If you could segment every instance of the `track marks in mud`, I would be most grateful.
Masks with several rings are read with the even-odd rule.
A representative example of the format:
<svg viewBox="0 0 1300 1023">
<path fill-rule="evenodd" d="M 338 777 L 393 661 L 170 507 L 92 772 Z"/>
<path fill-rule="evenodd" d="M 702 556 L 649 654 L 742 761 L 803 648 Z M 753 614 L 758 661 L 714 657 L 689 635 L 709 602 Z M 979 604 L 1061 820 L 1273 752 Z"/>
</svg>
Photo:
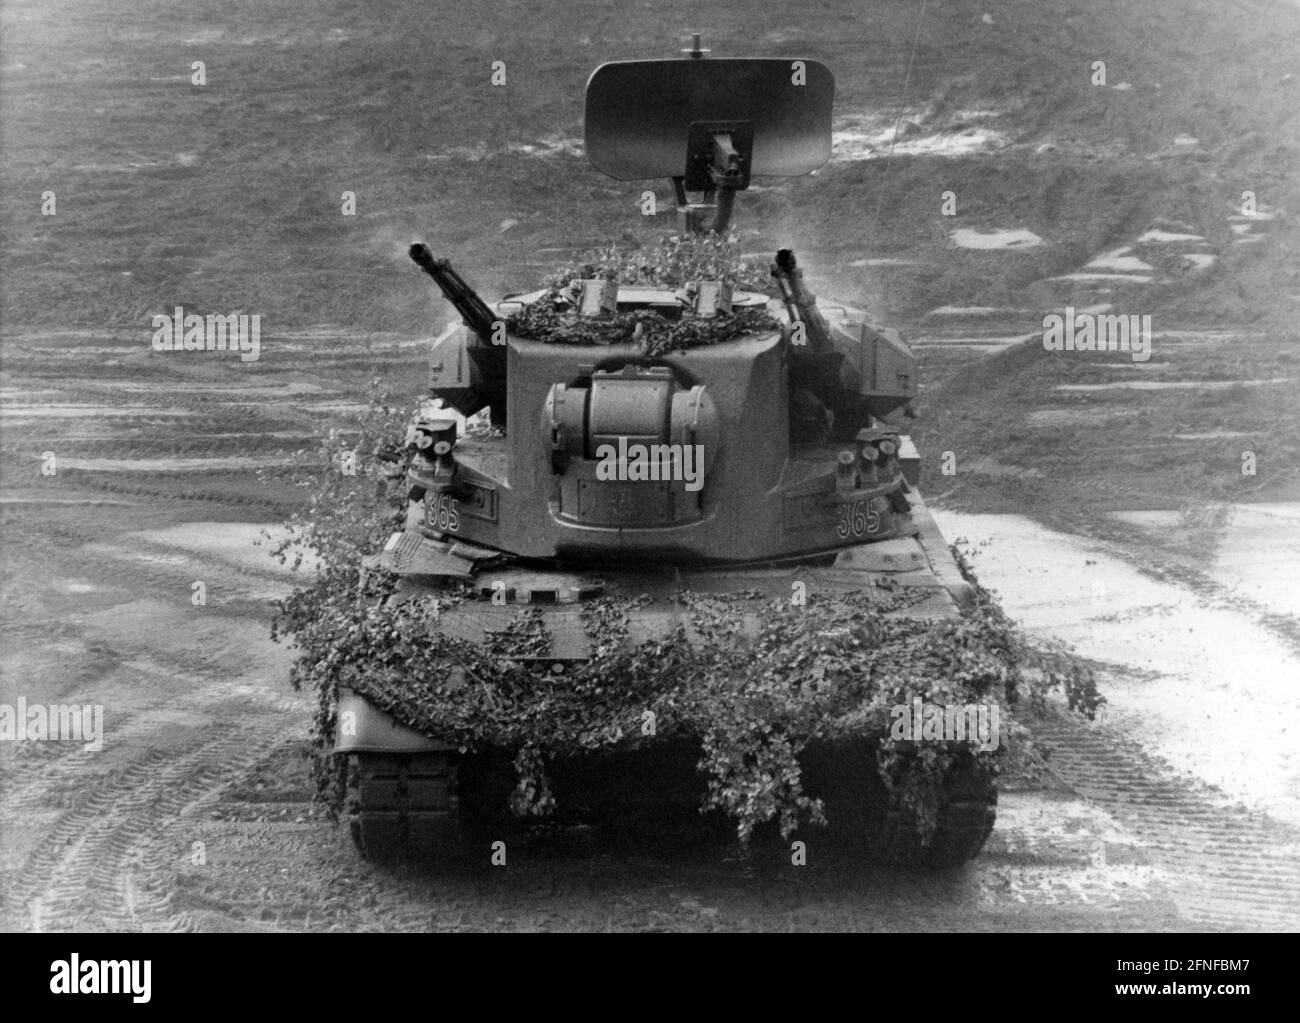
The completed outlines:
<svg viewBox="0 0 1300 1023">
<path fill-rule="evenodd" d="M 187 809 L 210 798 L 245 773 L 275 745 L 304 733 L 309 716 L 304 699 L 289 692 L 284 667 L 287 651 L 270 646 L 264 622 L 235 607 L 191 607 L 188 582 L 197 576 L 236 596 L 267 583 L 265 576 L 201 551 L 186 551 L 173 557 L 140 558 L 138 549 L 107 542 L 93 518 L 17 522 L 6 538 L 38 615 L 24 625 L 30 646 L 8 659 L 9 687 L 29 684 L 48 689 L 59 667 L 36 653 L 55 636 L 72 650 L 60 663 L 93 663 L 95 670 L 76 684 L 78 695 L 106 703 L 104 750 L 92 753 L 75 744 L 40 744 L 4 751 L 0 822 L 4 833 L 2 914 L 5 927 L 41 931 L 123 931 L 187 929 L 193 924 L 171 907 L 176 857 L 190 855 L 186 829 L 175 830 Z M 102 582 L 71 594 L 61 582 L 65 575 Z"/>
<path fill-rule="evenodd" d="M 170 908 L 168 853 L 161 840 L 167 824 L 188 805 L 249 768 L 276 740 L 275 735 L 250 736 L 246 729 L 229 723 L 214 725 L 207 739 L 185 751 L 153 750 L 125 768 L 86 787 L 78 804 L 61 814 L 16 871 L 3 896 L 7 926 L 43 931 L 147 931 L 177 929 L 177 918 Z"/>
<path fill-rule="evenodd" d="M 1112 815 L 1136 836 L 1151 858 L 1166 868 L 1172 895 L 1184 915 L 1196 925 L 1219 930 L 1294 930 L 1300 927 L 1300 832 L 1232 804 L 1209 789 L 1173 777 L 1134 743 L 1107 730 L 1058 719 L 1034 724 L 1034 733 L 1052 747 L 1051 770 L 1071 789 Z"/>
</svg>

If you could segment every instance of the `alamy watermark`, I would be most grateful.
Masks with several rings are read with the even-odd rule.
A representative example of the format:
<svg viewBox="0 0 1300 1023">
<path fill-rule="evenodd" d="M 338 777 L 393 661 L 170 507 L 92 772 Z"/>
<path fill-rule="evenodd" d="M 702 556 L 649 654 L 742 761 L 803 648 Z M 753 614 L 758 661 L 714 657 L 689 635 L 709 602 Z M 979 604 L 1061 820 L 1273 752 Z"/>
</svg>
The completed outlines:
<svg viewBox="0 0 1300 1023">
<path fill-rule="evenodd" d="M 1151 356 L 1151 314 L 1118 315 L 1078 312 L 1071 306 L 1067 306 L 1064 315 L 1054 313 L 1046 315 L 1043 320 L 1043 347 L 1049 351 L 1129 351 L 1133 362 L 1146 362 Z"/>
<path fill-rule="evenodd" d="M 260 355 L 260 314 L 249 315 L 240 313 L 199 315 L 194 313 L 186 314 L 181 306 L 176 306 L 171 317 L 164 314 L 155 314 L 152 319 L 152 346 L 155 351 L 226 351 L 239 352 L 241 361 L 248 362 L 257 361 Z"/>
<path fill-rule="evenodd" d="M 130 994 L 134 1003 L 149 1003 L 151 996 L 151 960 L 83 960 L 75 952 L 66 960 L 62 959 L 51 962 L 50 991 L 55 994 Z"/>
<path fill-rule="evenodd" d="M 85 750 L 99 752 L 103 745 L 103 705 L 29 704 L 24 697 L 19 697 L 16 706 L 0 703 L 0 741 L 81 741 Z"/>
<path fill-rule="evenodd" d="M 596 479 L 604 481 L 685 481 L 685 490 L 692 492 L 700 491 L 703 485 L 704 465 L 703 444 L 629 444 L 627 437 L 619 436 L 617 445 L 601 443 L 595 451 L 599 461 L 596 470 Z"/>
<path fill-rule="evenodd" d="M 910 704 L 900 704 L 891 708 L 891 722 L 890 739 L 897 741 L 973 741 L 981 751 L 993 751 L 1000 745 L 1000 712 L 997 703 L 959 704 L 939 704 L 926 702 L 917 696 Z"/>
</svg>

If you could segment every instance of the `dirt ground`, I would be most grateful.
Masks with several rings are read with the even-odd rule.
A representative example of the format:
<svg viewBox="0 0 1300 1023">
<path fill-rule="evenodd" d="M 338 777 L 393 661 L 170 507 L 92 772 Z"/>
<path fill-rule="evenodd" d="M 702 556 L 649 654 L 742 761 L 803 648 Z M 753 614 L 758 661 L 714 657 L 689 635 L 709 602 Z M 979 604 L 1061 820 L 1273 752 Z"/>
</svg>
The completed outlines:
<svg viewBox="0 0 1300 1023">
<path fill-rule="evenodd" d="M 824 3 L 791 12 L 744 0 L 550 8 L 522 3 L 473 4 L 434 20 L 422 0 L 365 9 L 333 0 L 301 10 L 227 0 L 194 12 L 151 0 L 85 4 L 0 2 L 0 701 L 102 705 L 105 743 L 0 742 L 0 927 L 11 930 L 1295 930 L 1300 923 L 1300 762 L 1296 757 L 1300 464 L 1294 318 L 1300 298 L 1295 225 L 1300 7 L 1270 3 L 954 2 L 916 28 L 917 5 Z M 605 180 L 581 157 L 581 87 L 600 61 L 674 54 L 682 26 L 702 31 L 718 53 L 815 56 L 837 73 L 836 158 L 811 178 L 765 183 L 741 200 L 740 241 L 759 255 L 793 243 L 821 292 L 902 325 L 922 360 L 918 418 L 907 425 L 925 456 L 923 489 L 1010 613 L 1035 635 L 1070 642 L 1101 671 L 1108 713 L 1093 725 L 1063 712 L 1021 722 L 1052 753 L 1047 774 L 1004 777 L 995 831 L 981 857 L 959 871 L 935 875 L 868 867 L 815 842 L 802 868 L 774 843 L 741 858 L 728 843 L 628 850 L 582 830 L 511 838 L 506 864 L 432 874 L 384 872 L 363 862 L 310 798 L 303 760 L 312 701 L 288 686 L 292 650 L 269 639 L 272 604 L 294 581 L 256 541 L 302 503 L 293 469 L 324 431 L 352 426 L 371 383 L 413 397 L 422 385 L 428 340 L 450 316 L 401 251 L 419 237 L 449 256 L 490 299 L 528 285 L 560 258 L 594 244 L 644 244 L 674 229 L 669 213 L 646 222 L 634 206 L 641 187 Z M 1067 304 L 1154 316 L 1152 360 L 1064 358 L 1041 347 L 1043 312 Z M 264 314 L 261 359 L 152 351 L 150 317 L 173 307 Z M 493 59 L 507 60 L 508 91 L 485 85 Z M 358 216 L 340 216 L 341 191 L 356 191 Z M 1090 84 L 1091 60 L 1107 61 L 1108 85 Z M 57 216 L 39 216 L 43 191 L 57 193 Z M 956 220 L 939 212 L 944 190 L 957 193 Z M 206 61 L 208 86 L 190 84 L 193 60 Z"/>
<path fill-rule="evenodd" d="M 22 429 L 61 432 L 57 448 L 74 437 L 94 469 L 70 470 L 58 490 L 13 487 L 4 495 L 3 701 L 102 703 L 106 741 L 99 752 L 71 743 L 5 743 L 0 820 L 5 927 L 24 929 L 377 929 L 564 929 L 1143 930 L 1293 928 L 1300 919 L 1295 743 L 1270 722 L 1294 719 L 1295 636 L 1291 586 L 1257 589 L 1255 581 L 1295 579 L 1300 552 L 1260 526 L 1295 513 L 1294 506 L 1243 508 L 1214 530 L 1218 550 L 1202 577 L 1182 579 L 1176 546 L 1165 553 L 1147 535 L 1178 537 L 1181 528 L 1113 520 L 1125 542 L 1060 533 L 1019 516 L 939 512 L 944 531 L 966 542 L 985 581 L 1002 592 L 1007 609 L 1035 633 L 1071 641 L 1103 668 L 1109 714 L 1095 725 L 1056 710 L 1026 724 L 1053 753 L 1047 776 L 1004 778 L 996 830 L 981 858 L 961 871 L 935 876 L 864 867 L 839 849 L 812 846 L 807 867 L 791 866 L 788 849 L 768 843 L 744 860 L 727 844 L 629 851 L 586 832 L 537 833 L 509 845 L 507 864 L 446 873 L 395 875 L 359 861 L 346 836 L 311 803 L 304 759 L 311 700 L 287 686 L 291 651 L 269 640 L 271 602 L 293 579 L 256 541 L 276 520 L 262 510 L 280 500 L 275 487 L 235 470 L 152 472 L 99 466 L 94 451 L 125 452 L 126 433 L 169 410 L 109 402 L 100 416 L 103 390 L 76 374 L 77 346 L 50 343 L 42 376 L 54 392 L 29 403 L 63 415 L 24 417 L 25 398 L 8 402 L 4 413 Z M 179 421 L 208 419 L 204 457 L 220 458 L 275 412 L 275 399 L 211 388 L 176 395 Z M 1208 653 L 1227 644 L 1235 652 L 1219 665 Z M 193 604 L 194 582 L 204 583 L 206 604 Z M 1251 569 L 1261 555 L 1272 563 L 1268 574 Z"/>
</svg>

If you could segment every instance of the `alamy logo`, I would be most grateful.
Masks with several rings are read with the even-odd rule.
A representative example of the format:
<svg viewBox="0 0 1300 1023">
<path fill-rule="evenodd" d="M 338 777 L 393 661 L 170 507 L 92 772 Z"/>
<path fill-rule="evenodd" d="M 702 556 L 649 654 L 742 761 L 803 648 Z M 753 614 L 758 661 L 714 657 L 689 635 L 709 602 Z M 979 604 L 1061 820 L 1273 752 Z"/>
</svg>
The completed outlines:
<svg viewBox="0 0 1300 1023">
<path fill-rule="evenodd" d="M 596 479 L 604 481 L 685 481 L 687 491 L 694 492 L 701 490 L 703 485 L 704 465 L 703 445 L 663 444 L 629 444 L 626 436 L 619 436 L 618 445 L 604 444 L 597 446 L 596 453 L 599 462 L 596 468 Z"/>
<path fill-rule="evenodd" d="M 65 740 L 82 741 L 86 751 L 100 751 L 103 744 L 103 705 L 58 705 L 28 704 L 24 697 L 19 697 L 16 706 L 0 703 L 0 741 L 52 741 Z"/>
<path fill-rule="evenodd" d="M 135 1003 L 148 1003 L 151 997 L 151 960 L 88 960 L 83 963 L 78 955 L 72 954 L 69 960 L 57 960 L 51 963 L 50 991 L 55 994 L 131 994 Z"/>
<path fill-rule="evenodd" d="M 891 708 L 891 739 L 897 741 L 974 741 L 982 752 L 998 749 L 1000 739 L 1000 717 L 998 704 L 937 704 L 924 702 L 917 696 L 910 705 L 902 704 Z"/>
<path fill-rule="evenodd" d="M 1067 305 L 1064 316 L 1055 313 L 1046 315 L 1043 320 L 1044 333 L 1043 342 L 1044 349 L 1050 351 L 1129 351 L 1133 362 L 1145 362 L 1150 358 L 1152 333 L 1150 314 L 1128 316 L 1079 312 Z"/>
<path fill-rule="evenodd" d="M 260 314 L 209 314 L 205 317 L 198 314 L 185 314 L 182 306 L 176 306 L 170 319 L 166 314 L 155 314 L 152 319 L 153 330 L 152 346 L 155 351 L 237 351 L 244 362 L 257 361 L 260 355 Z"/>
</svg>

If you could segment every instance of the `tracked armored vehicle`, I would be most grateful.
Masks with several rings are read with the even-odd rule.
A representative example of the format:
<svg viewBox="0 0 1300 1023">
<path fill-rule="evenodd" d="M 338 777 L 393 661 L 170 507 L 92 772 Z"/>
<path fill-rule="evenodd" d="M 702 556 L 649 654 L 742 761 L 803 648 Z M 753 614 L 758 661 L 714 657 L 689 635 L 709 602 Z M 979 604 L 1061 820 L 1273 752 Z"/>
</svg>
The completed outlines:
<svg viewBox="0 0 1300 1023">
<path fill-rule="evenodd" d="M 448 644 L 437 679 L 401 679 L 402 666 L 388 664 L 385 687 L 356 672 L 337 687 L 335 755 L 347 762 L 346 818 L 362 853 L 377 857 L 448 855 L 520 797 L 519 750 L 466 743 L 460 710 L 440 723 L 430 706 L 493 708 L 519 690 L 563 694 L 567 679 L 598 703 L 625 687 L 646 686 L 646 707 L 610 738 L 546 760 L 544 792 L 524 784 L 525 801 L 563 819 L 639 818 L 650 825 L 701 805 L 701 738 L 672 720 L 682 702 L 638 678 L 600 677 L 586 669 L 616 648 L 642 648 L 685 675 L 689 661 L 660 640 L 673 631 L 684 644 L 729 643 L 760 667 L 782 658 L 796 635 L 817 653 L 850 651 L 830 673 L 867 661 L 895 619 L 924 623 L 957 620 L 974 595 L 917 491 L 920 460 L 908 437 L 891 424 L 917 394 L 914 357 L 898 336 L 841 310 L 831 318 L 819 310 L 791 250 L 774 253 L 766 293 L 746 288 L 720 265 L 685 279 L 594 272 L 489 305 L 443 260 L 418 243 L 409 252 L 464 318 L 433 344 L 430 391 L 442 407 L 413 424 L 406 523 L 367 567 L 397 579 L 388 602 L 424 602 L 431 610 L 416 631 Z M 818 61 L 703 59 L 697 45 L 685 60 L 606 63 L 589 80 L 586 99 L 586 155 L 615 180 L 671 179 L 684 238 L 720 238 L 750 177 L 804 175 L 829 159 L 832 76 Z M 975 751 L 948 745 L 945 772 L 922 828 L 899 783 L 878 771 L 877 743 L 888 727 L 877 717 L 874 731 L 781 737 L 797 751 L 803 792 L 823 803 L 826 826 L 889 858 L 952 865 L 976 856 L 992 829 L 996 793 L 992 768 Z M 865 593 L 871 622 L 817 601 Z M 736 611 L 726 637 L 699 612 L 705 606 Z M 529 727 L 543 745 L 551 730 L 539 697 Z M 495 689 L 481 675 L 503 663 L 514 680 Z M 796 617 L 764 635 L 770 608 Z"/>
</svg>

